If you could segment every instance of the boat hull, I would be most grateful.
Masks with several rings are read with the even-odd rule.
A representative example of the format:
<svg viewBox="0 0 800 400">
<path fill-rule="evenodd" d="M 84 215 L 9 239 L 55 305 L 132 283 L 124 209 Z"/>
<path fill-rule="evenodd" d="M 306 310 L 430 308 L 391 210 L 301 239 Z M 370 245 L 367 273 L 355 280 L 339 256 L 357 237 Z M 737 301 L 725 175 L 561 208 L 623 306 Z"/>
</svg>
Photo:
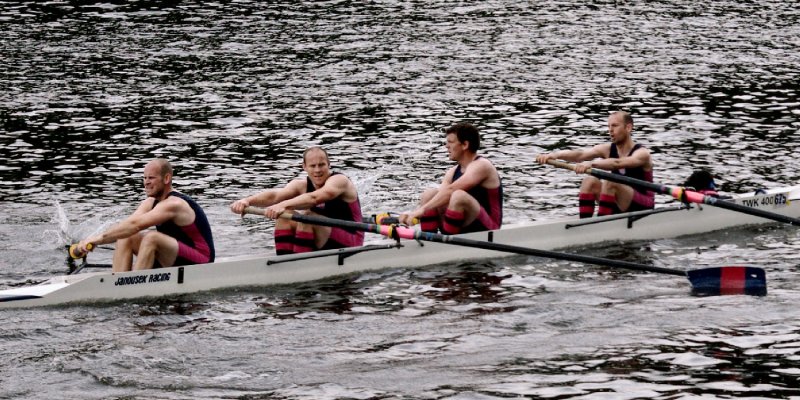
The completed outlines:
<svg viewBox="0 0 800 400">
<path fill-rule="evenodd" d="M 12 308 L 113 301 L 137 298 L 175 295 L 226 288 L 288 284 L 318 280 L 336 276 L 375 270 L 432 265 L 454 261 L 500 257 L 510 254 L 449 244 L 403 240 L 397 246 L 388 238 L 383 243 L 357 248 L 324 251 L 311 254 L 279 256 L 254 256 L 230 258 L 207 264 L 118 273 L 95 272 L 55 277 L 41 284 L 0 291 L 0 308 Z M 766 219 L 710 206 L 693 205 L 689 209 L 676 207 L 582 220 L 568 218 L 552 221 L 542 221 L 516 226 L 507 226 L 500 230 L 460 235 L 466 238 L 546 250 L 613 241 L 649 240 L 712 232 L 736 226 L 773 222 Z M 734 201 L 779 214 L 800 217 L 800 186 L 770 191 L 766 194 L 741 196 Z"/>
</svg>

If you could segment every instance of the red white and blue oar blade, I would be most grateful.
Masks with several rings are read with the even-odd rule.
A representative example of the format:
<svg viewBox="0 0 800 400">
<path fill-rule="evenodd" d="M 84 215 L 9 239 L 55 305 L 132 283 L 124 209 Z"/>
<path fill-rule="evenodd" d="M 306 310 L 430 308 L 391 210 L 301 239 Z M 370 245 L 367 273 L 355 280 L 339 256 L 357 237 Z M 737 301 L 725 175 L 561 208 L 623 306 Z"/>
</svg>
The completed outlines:
<svg viewBox="0 0 800 400">
<path fill-rule="evenodd" d="M 726 266 L 720 267 L 705 268 L 696 270 L 690 270 L 686 272 L 688 278 L 692 286 L 692 294 L 702 296 L 731 295 L 740 295 L 765 296 L 767 291 L 765 271 L 761 268 L 749 266 Z"/>
</svg>

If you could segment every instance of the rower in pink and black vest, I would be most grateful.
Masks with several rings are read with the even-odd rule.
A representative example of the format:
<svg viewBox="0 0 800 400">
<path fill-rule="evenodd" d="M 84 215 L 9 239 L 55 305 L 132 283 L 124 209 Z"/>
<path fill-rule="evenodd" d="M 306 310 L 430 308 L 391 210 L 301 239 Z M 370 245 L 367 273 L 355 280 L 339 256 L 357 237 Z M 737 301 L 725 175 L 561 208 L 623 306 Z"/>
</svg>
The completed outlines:
<svg viewBox="0 0 800 400">
<path fill-rule="evenodd" d="M 277 255 L 314 251 L 317 250 L 359 246 L 363 244 L 364 232 L 302 223 L 280 217 L 284 212 L 293 211 L 362 223 L 362 214 L 356 186 L 343 174 L 332 172 L 327 152 L 320 147 L 310 147 L 303 153 L 303 168 L 308 175 L 306 179 L 294 179 L 282 188 L 269 189 L 257 194 L 243 198 L 230 205 L 233 213 L 242 214 L 247 206 L 265 207 L 265 217 L 276 219 L 274 236 Z"/>
<path fill-rule="evenodd" d="M 655 193 L 644 189 L 634 188 L 634 192 L 629 207 L 624 211 L 629 212 L 651 209 L 654 209 L 655 199 Z M 653 173 L 652 168 L 648 170 L 641 166 L 618 169 L 610 171 L 613 173 L 652 183 L 653 181 Z M 609 158 L 614 159 L 620 158 L 617 145 L 612 143 L 610 147 L 610 153 Z M 636 151 L 645 148 L 640 144 L 635 144 L 632 150 L 628 153 L 627 157 L 632 157 Z M 621 211 L 614 201 L 613 203 L 614 213 L 618 213 Z M 611 202 L 612 199 L 609 198 L 605 200 Z M 603 200 L 601 194 L 601 208 Z M 612 205 L 606 205 L 607 208 Z"/>
<path fill-rule="evenodd" d="M 447 171 L 439 187 L 425 191 L 421 197 L 420 204 L 416 209 L 400 215 L 400 222 L 409 225 L 419 221 L 422 230 L 433 232 L 439 230 L 446 234 L 453 234 L 500 229 L 502 222 L 503 191 L 501 179 L 495 166 L 487 159 L 477 154 L 480 144 L 480 136 L 477 128 L 468 123 L 458 123 L 445 130 L 446 147 L 450 159 L 458 163 Z"/>
<path fill-rule="evenodd" d="M 171 191 L 168 196 L 178 197 L 184 201 L 191 207 L 195 214 L 194 221 L 187 225 L 180 225 L 171 220 L 165 221 L 164 223 L 156 225 L 156 230 L 159 232 L 176 239 L 178 243 L 178 253 L 173 266 L 177 266 L 208 263 L 213 262 L 215 258 L 215 251 L 213 239 L 209 222 L 202 208 L 189 196 L 176 191 Z M 160 200 L 156 200 L 152 207 L 156 207 Z"/>
<path fill-rule="evenodd" d="M 338 197 L 313 206 L 310 211 L 315 214 L 330 218 L 349 221 L 362 222 L 362 213 L 358 196 L 354 202 L 347 202 Z M 363 244 L 364 236 L 364 232 L 359 230 L 335 227 L 332 227 L 327 242 L 318 250 L 335 249 L 349 247 L 359 246 Z M 307 193 L 317 190 L 311 178 L 307 176 Z M 307 241 L 304 246 L 316 248 L 314 241 Z M 342 175 L 337 172 L 333 172 L 331 176 Z"/>
<path fill-rule="evenodd" d="M 144 167 L 144 188 L 147 198 L 141 202 L 135 212 L 119 223 L 100 234 L 89 237 L 80 242 L 71 252 L 77 255 L 84 254 L 98 245 L 115 242 L 113 261 L 113 272 L 155 268 L 159 266 L 165 267 L 213 262 L 215 258 L 214 244 L 210 226 L 203 210 L 193 199 L 172 189 L 173 171 L 171 164 L 166 159 L 153 159 Z M 155 231 L 146 228 L 156 227 Z"/>
<path fill-rule="evenodd" d="M 635 143 L 631 135 L 634 127 L 631 115 L 624 111 L 615 111 L 608 117 L 608 129 L 611 139 L 611 143 L 605 143 L 589 148 L 574 150 L 563 150 L 537 156 L 536 161 L 545 165 L 551 158 L 580 163 L 576 165 L 575 172 L 582 175 L 590 168 L 601 169 L 650 182 L 653 180 L 653 166 L 650 151 L 645 147 Z M 639 190 L 627 185 L 601 180 L 593 176 L 586 176 L 582 182 L 579 193 L 579 214 L 581 218 L 593 217 L 596 203 L 600 202 L 596 215 L 602 216 L 620 212 L 626 212 L 654 208 L 654 195 L 653 191 Z"/>
</svg>

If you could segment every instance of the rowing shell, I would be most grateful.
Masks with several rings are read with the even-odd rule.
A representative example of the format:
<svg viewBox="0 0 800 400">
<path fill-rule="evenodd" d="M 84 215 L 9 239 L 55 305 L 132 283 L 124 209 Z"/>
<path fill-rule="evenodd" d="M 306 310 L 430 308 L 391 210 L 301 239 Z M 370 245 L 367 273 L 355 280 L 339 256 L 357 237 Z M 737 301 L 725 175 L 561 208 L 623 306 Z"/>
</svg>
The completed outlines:
<svg viewBox="0 0 800 400">
<path fill-rule="evenodd" d="M 425 266 L 462 260 L 501 257 L 509 254 L 488 250 L 456 246 L 444 243 L 387 240 L 359 247 L 280 256 L 249 256 L 220 259 L 216 263 L 119 273 L 94 272 L 54 277 L 38 285 L 0 290 L 0 308 L 13 308 L 110 301 L 191 293 L 226 288 L 289 284 L 318 280 L 334 276 L 384 269 Z M 458 235 L 465 238 L 546 250 L 613 241 L 650 240 L 704 233 L 738 226 L 771 222 L 763 218 L 714 207 L 678 205 L 651 210 L 579 220 L 570 218 L 505 227 L 499 230 Z M 749 193 L 730 200 L 735 203 L 800 218 L 800 186 L 769 190 L 763 194 Z"/>
</svg>

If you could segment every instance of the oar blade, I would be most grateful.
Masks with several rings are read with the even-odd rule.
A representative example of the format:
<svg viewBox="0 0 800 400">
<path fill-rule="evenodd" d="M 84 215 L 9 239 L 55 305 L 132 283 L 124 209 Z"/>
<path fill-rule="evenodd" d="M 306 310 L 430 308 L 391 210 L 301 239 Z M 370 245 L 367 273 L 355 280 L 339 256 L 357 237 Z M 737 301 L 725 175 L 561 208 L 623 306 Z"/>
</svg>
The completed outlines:
<svg viewBox="0 0 800 400">
<path fill-rule="evenodd" d="M 742 294 L 756 296 L 765 296 L 767 293 L 766 276 L 765 272 L 762 268 L 750 266 L 723 266 L 693 270 L 687 271 L 687 276 L 692 285 L 692 294 L 702 296 L 729 295 Z"/>
</svg>

